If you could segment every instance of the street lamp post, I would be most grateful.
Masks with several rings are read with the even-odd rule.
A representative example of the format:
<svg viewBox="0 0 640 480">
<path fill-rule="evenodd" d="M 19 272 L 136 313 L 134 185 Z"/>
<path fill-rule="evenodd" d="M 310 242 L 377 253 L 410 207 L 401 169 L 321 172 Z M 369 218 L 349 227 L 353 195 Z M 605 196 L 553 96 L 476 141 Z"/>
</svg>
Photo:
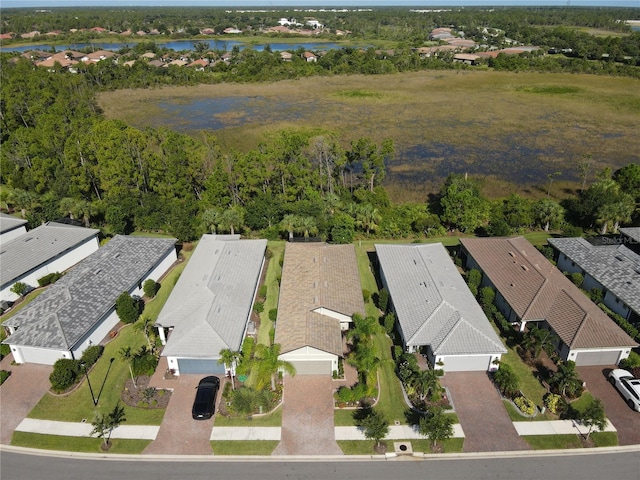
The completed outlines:
<svg viewBox="0 0 640 480">
<path fill-rule="evenodd" d="M 98 402 L 98 400 L 95 396 L 90 381 L 88 374 L 87 367 L 85 362 L 81 362 L 80 365 L 83 368 L 87 381 L 90 391 L 92 398 L 92 399 L 94 406 L 97 406 Z"/>
</svg>

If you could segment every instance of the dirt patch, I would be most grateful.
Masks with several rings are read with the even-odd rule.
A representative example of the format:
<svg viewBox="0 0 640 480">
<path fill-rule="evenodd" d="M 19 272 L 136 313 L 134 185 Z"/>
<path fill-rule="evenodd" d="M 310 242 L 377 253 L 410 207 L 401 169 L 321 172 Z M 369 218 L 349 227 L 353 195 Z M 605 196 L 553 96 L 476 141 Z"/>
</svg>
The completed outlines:
<svg viewBox="0 0 640 480">
<path fill-rule="evenodd" d="M 166 409 L 169 403 L 172 391 L 164 389 L 158 389 L 153 387 L 149 387 L 151 377 L 147 376 L 141 376 L 137 378 L 137 388 L 133 383 L 132 379 L 128 379 L 122 392 L 121 398 L 124 403 L 130 406 L 134 407 Z"/>
</svg>

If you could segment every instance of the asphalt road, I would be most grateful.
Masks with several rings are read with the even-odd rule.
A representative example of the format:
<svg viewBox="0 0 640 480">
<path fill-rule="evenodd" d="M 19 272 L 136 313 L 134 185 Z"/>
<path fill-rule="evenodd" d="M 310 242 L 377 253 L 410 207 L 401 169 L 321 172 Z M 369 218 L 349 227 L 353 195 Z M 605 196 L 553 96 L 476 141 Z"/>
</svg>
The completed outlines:
<svg viewBox="0 0 640 480">
<path fill-rule="evenodd" d="M 97 480 L 132 479 L 140 480 L 181 479 L 197 480 L 214 478 L 225 480 L 344 479 L 354 480 L 397 479 L 409 480 L 416 479 L 476 480 L 480 479 L 529 480 L 561 479 L 565 480 L 640 479 L 640 447 L 615 453 L 578 452 L 569 454 L 549 455 L 537 453 L 525 453 L 523 457 L 494 455 L 470 455 L 453 458 L 416 460 L 405 457 L 393 461 L 377 460 L 363 461 L 349 460 L 343 461 L 319 460 L 311 462 L 303 459 L 297 462 L 280 458 L 267 461 L 263 459 L 221 460 L 210 457 L 189 458 L 134 456 L 126 460 L 112 455 L 107 459 L 79 454 L 60 456 L 45 456 L 12 452 L 4 448 L 0 453 L 0 475 L 3 480 L 82 480 L 86 479 Z"/>
</svg>

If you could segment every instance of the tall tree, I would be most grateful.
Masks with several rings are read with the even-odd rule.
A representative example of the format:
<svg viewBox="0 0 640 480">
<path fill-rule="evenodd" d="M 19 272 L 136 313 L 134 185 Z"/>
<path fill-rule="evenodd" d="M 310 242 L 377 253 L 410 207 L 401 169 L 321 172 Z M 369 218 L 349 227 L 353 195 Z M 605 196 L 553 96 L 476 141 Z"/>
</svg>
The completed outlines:
<svg viewBox="0 0 640 480">
<path fill-rule="evenodd" d="M 420 418 L 418 428 L 419 433 L 432 441 L 432 449 L 435 449 L 440 442 L 452 437 L 454 432 L 453 427 L 454 421 L 450 415 L 447 415 L 441 407 L 431 407 L 426 416 Z"/>
<path fill-rule="evenodd" d="M 477 184 L 473 181 L 459 175 L 450 175 L 445 182 L 441 190 L 440 205 L 443 212 L 442 217 L 443 221 L 463 232 L 471 232 L 485 223 L 489 217 L 489 204 L 481 195 Z"/>
<path fill-rule="evenodd" d="M 232 389 L 235 390 L 234 379 L 236 371 L 237 364 L 241 356 L 241 353 L 227 348 L 228 349 L 222 349 L 219 353 L 220 357 L 218 360 L 218 364 L 222 364 L 225 366 L 225 370 L 230 374 L 231 380 Z"/>
</svg>

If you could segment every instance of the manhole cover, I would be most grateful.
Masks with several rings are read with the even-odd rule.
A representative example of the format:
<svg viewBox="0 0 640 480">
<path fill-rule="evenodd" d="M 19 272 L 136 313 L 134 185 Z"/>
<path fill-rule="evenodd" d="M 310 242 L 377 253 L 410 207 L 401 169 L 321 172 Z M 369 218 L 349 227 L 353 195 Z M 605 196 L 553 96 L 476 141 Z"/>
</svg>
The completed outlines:
<svg viewBox="0 0 640 480">
<path fill-rule="evenodd" d="M 413 453 L 412 446 L 410 442 L 394 442 L 394 450 L 397 455 L 412 455 Z"/>
</svg>

